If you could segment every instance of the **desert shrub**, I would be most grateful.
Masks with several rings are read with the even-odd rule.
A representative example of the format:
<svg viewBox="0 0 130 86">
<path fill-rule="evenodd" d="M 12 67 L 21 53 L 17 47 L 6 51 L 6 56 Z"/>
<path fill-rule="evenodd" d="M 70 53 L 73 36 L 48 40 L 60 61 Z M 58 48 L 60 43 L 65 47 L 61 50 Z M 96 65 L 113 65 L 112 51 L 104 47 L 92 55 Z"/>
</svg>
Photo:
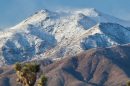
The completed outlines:
<svg viewBox="0 0 130 86">
<path fill-rule="evenodd" d="M 44 75 L 42 75 L 39 80 L 38 82 L 38 86 L 47 86 L 47 77 Z"/>
<path fill-rule="evenodd" d="M 14 68 L 16 71 L 17 77 L 18 77 L 17 81 L 21 83 L 22 84 L 24 85 L 22 86 L 34 86 L 34 85 L 36 81 L 37 74 L 40 70 L 40 65 L 35 63 L 27 63 L 19 64 L 21 63 L 16 63 L 14 67 Z"/>
<path fill-rule="evenodd" d="M 16 71 L 20 71 L 22 67 L 23 66 L 19 63 L 17 63 L 14 65 L 14 68 Z"/>
<path fill-rule="evenodd" d="M 25 65 L 26 69 L 27 67 L 29 71 L 36 73 L 40 71 L 40 65 L 35 63 L 26 63 Z"/>
</svg>

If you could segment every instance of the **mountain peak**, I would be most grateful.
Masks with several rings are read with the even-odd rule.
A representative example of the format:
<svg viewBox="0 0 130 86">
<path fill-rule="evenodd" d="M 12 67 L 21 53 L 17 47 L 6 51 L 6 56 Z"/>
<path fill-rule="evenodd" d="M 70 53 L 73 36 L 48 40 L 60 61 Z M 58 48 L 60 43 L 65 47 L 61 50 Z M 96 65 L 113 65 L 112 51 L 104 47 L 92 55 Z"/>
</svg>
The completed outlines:
<svg viewBox="0 0 130 86">
<path fill-rule="evenodd" d="M 0 62 L 2 65 L 4 61 L 5 63 L 6 64 L 12 64 L 19 61 L 24 61 L 31 60 L 35 58 L 50 58 L 54 60 L 58 58 L 63 57 L 66 55 L 74 55 L 82 51 L 87 50 L 92 48 L 103 47 L 110 47 L 114 45 L 130 43 L 130 30 L 125 27 L 126 23 L 122 20 L 120 20 L 112 16 L 104 14 L 100 12 L 93 8 L 85 9 L 64 10 L 57 12 L 52 12 L 45 9 L 42 10 L 36 13 L 25 20 L 11 29 L 8 30 L 0 34 L 1 38 L 0 37 L 1 44 L 0 48 L 2 52 L 2 53 L 1 59 L 5 60 L 1 62 Z M 130 24 L 129 22 L 128 25 Z"/>
<path fill-rule="evenodd" d="M 58 10 L 58 12 L 61 12 L 74 15 L 81 14 L 83 14 L 87 16 L 94 16 L 92 17 L 97 16 L 101 13 L 94 8 L 83 8 L 85 9 L 82 8 L 80 9 L 70 9 L 62 10 Z"/>
<path fill-rule="evenodd" d="M 50 11 L 46 9 L 42 9 L 42 10 L 36 12 L 33 14 L 40 14 L 49 13 Z"/>
<path fill-rule="evenodd" d="M 81 13 L 87 16 L 90 16 L 95 17 L 99 15 L 99 12 L 94 8 L 87 8 L 85 9 L 78 9 L 73 12 L 76 13 Z"/>
</svg>

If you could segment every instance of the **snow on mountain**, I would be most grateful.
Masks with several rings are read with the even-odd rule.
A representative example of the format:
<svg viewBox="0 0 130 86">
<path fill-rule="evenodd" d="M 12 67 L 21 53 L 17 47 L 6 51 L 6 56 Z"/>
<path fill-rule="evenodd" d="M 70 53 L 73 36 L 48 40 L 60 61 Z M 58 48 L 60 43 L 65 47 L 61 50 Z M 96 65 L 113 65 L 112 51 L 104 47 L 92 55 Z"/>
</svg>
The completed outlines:
<svg viewBox="0 0 130 86">
<path fill-rule="evenodd" d="M 98 11 L 92 8 L 88 9 L 86 9 L 70 10 L 53 12 L 46 10 L 42 10 L 36 13 L 28 18 L 17 25 L 7 30 L 0 32 L 0 42 L 1 40 L 0 49 L 0 54 L 1 52 L 0 59 L 0 64 L 13 64 L 16 62 L 27 61 L 33 59 L 51 58 L 54 60 L 59 58 L 60 59 L 59 57 L 63 57 L 67 54 L 68 55 L 76 55 L 74 54 L 79 53 L 82 51 L 87 50 L 92 48 L 103 47 L 109 47 L 113 45 L 125 44 L 130 43 L 130 31 L 128 27 L 130 26 L 130 22 L 125 21 L 105 14 Z"/>
</svg>

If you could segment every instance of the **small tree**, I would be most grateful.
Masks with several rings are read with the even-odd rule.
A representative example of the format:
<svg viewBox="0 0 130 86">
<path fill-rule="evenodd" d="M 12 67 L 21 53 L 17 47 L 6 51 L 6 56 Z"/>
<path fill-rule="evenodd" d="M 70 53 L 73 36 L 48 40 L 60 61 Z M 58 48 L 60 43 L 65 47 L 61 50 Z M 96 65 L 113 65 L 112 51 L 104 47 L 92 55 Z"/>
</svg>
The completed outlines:
<svg viewBox="0 0 130 86">
<path fill-rule="evenodd" d="M 14 68 L 16 71 L 17 77 L 18 75 L 18 80 L 16 80 L 24 85 L 22 86 L 34 86 L 34 85 L 36 81 L 37 74 L 40 70 L 40 65 L 35 63 L 26 63 L 24 64 L 16 63 L 14 67 Z"/>
<path fill-rule="evenodd" d="M 40 65 L 35 63 L 26 63 L 25 66 L 29 71 L 36 73 L 40 71 Z"/>
<path fill-rule="evenodd" d="M 44 75 L 42 75 L 38 81 L 38 86 L 47 86 L 47 77 Z"/>
<path fill-rule="evenodd" d="M 14 67 L 16 71 L 20 71 L 22 66 L 20 63 L 16 63 L 14 66 Z"/>
</svg>

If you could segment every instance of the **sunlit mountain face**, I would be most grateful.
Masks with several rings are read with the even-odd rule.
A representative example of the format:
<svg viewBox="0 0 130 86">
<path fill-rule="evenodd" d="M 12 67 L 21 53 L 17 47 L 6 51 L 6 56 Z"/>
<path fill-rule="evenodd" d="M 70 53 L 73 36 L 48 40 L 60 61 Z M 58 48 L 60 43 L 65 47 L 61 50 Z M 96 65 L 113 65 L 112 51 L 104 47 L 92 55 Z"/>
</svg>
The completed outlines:
<svg viewBox="0 0 130 86">
<path fill-rule="evenodd" d="M 130 27 L 130 22 L 125 21 L 109 15 L 103 13 L 93 8 L 87 8 L 85 9 L 81 9 L 69 10 L 59 11 L 53 12 L 45 9 L 35 13 L 31 16 L 15 26 L 8 29 L 0 32 L 0 61 L 0 65 L 8 64 L 9 65 L 13 64 L 17 62 L 22 62 L 34 60 L 40 60 L 46 58 L 47 58 L 53 61 L 58 60 L 59 60 L 66 57 L 66 55 L 72 56 L 84 51 L 86 51 L 93 48 L 103 48 L 130 43 L 130 32 L 129 25 Z"/>
</svg>

